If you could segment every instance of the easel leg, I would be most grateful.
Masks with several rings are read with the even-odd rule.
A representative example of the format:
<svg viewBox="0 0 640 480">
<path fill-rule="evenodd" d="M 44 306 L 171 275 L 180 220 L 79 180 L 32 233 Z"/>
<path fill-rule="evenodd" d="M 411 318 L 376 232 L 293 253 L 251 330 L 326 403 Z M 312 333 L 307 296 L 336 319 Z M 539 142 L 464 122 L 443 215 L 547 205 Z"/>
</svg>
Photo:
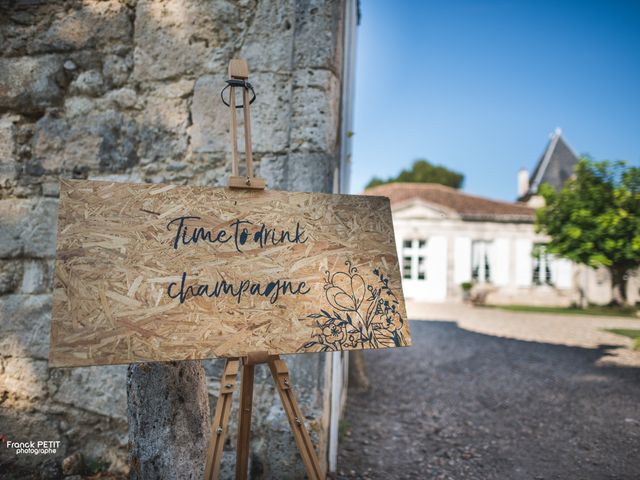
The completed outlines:
<svg viewBox="0 0 640 480">
<path fill-rule="evenodd" d="M 288 369 L 284 361 L 277 356 L 269 357 L 268 364 L 270 369 L 293 433 L 294 437 L 302 458 L 309 480 L 321 480 L 325 478 L 324 474 L 320 467 L 319 461 L 307 430 L 304 423 L 304 418 L 299 408 L 293 392 L 291 386 Z"/>
<path fill-rule="evenodd" d="M 235 87 L 231 87 L 229 96 L 230 112 L 230 128 L 232 140 L 232 176 L 239 176 L 239 163 L 237 141 L 237 124 L 236 101 L 236 96 Z"/>
<path fill-rule="evenodd" d="M 232 402 L 232 396 L 235 390 L 239 366 L 240 362 L 239 359 L 227 359 L 225 365 L 220 384 L 220 394 L 217 402 L 209 445 L 207 460 L 205 471 L 205 480 L 217 480 L 220 475 L 220 469 L 225 438 L 228 428 Z"/>
<path fill-rule="evenodd" d="M 254 364 L 244 364 L 242 370 L 242 379 L 239 412 L 239 421 L 237 442 L 236 455 L 236 480 L 246 480 L 248 475 L 249 446 L 252 410 L 252 402 L 254 378 Z"/>
<path fill-rule="evenodd" d="M 267 361 L 289 422 L 309 480 L 323 480 L 325 476 L 304 423 L 304 418 L 299 408 L 292 389 L 287 366 L 277 355 L 268 357 L 266 352 L 257 352 L 248 356 L 243 365 L 236 458 L 236 479 L 246 480 L 248 473 L 249 446 L 255 364 Z M 232 402 L 232 396 L 235 390 L 240 362 L 237 358 L 227 359 L 221 380 L 220 395 L 217 402 L 209 445 L 204 480 L 219 480 L 221 463 L 225 438 L 227 433 Z"/>
<path fill-rule="evenodd" d="M 245 145 L 245 154 L 247 167 L 247 171 L 246 176 L 251 178 L 253 175 L 252 145 L 251 138 L 250 111 L 250 103 L 248 90 L 245 88 L 243 88 L 243 105 L 244 123 Z"/>
</svg>

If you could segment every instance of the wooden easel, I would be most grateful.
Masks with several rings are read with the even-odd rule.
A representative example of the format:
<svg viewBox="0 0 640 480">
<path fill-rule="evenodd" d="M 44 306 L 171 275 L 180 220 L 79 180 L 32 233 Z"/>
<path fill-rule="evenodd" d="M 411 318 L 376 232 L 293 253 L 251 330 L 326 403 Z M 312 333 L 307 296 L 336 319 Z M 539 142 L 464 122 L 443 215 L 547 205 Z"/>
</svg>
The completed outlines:
<svg viewBox="0 0 640 480">
<path fill-rule="evenodd" d="M 242 380 L 240 396 L 238 434 L 236 452 L 236 480 L 247 480 L 248 468 L 250 432 L 252 409 L 254 371 L 255 365 L 264 363 L 268 364 L 281 400 L 309 479 L 320 480 L 325 478 L 325 474 L 322 470 L 291 386 L 288 369 L 284 361 L 277 355 L 270 355 L 265 351 L 249 353 L 245 358 L 227 358 L 220 383 L 220 392 L 216 407 L 212 428 L 205 471 L 205 480 L 215 480 L 219 478 L 224 443 L 229 423 L 233 394 L 236 388 L 238 370 L 242 367 Z M 265 189 L 264 179 L 253 176 L 249 99 L 248 68 L 244 60 L 232 59 L 229 65 L 229 105 L 231 112 L 232 162 L 232 175 L 229 179 L 228 187 L 235 188 Z M 246 161 L 246 177 L 239 176 L 239 165 L 237 143 L 237 121 L 235 97 L 236 87 L 242 87 Z"/>
</svg>

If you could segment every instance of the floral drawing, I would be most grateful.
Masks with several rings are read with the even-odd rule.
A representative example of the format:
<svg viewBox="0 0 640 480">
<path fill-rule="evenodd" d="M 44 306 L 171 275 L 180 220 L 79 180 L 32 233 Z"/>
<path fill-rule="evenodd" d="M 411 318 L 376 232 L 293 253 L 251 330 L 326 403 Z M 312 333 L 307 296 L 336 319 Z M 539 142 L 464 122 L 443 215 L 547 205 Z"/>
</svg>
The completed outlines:
<svg viewBox="0 0 640 480">
<path fill-rule="evenodd" d="M 345 261 L 346 271 L 331 272 L 327 270 L 324 288 L 326 300 L 330 306 L 306 317 L 316 320 L 312 341 L 306 343 L 298 350 L 303 351 L 336 351 L 363 348 L 380 348 L 406 345 L 403 333 L 404 320 L 399 311 L 399 301 L 390 287 L 388 278 L 377 268 L 373 270 L 376 280 L 374 284 L 368 285 L 350 261 Z"/>
</svg>

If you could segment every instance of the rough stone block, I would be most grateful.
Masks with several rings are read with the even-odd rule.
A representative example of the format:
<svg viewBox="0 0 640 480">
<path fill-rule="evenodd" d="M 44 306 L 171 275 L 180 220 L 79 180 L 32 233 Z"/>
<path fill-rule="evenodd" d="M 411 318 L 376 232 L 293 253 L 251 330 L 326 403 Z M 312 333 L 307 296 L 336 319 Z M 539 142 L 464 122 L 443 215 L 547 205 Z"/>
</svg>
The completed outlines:
<svg viewBox="0 0 640 480">
<path fill-rule="evenodd" d="M 35 35 L 27 45 L 29 53 L 62 52 L 92 48 L 103 48 L 114 44 L 129 42 L 132 36 L 132 22 L 130 18 L 131 12 L 124 4 L 116 0 L 98 2 L 93 1 L 78 9 L 58 9 L 46 30 Z"/>
<path fill-rule="evenodd" d="M 101 95 L 104 91 L 104 81 L 101 72 L 94 70 L 88 70 L 79 74 L 75 80 L 71 84 L 69 89 L 71 94 L 76 94 L 89 96 L 93 97 Z"/>
<path fill-rule="evenodd" d="M 0 351 L 4 355 L 15 357 L 31 357 L 44 360 L 48 357 L 51 305 L 51 295 L 5 295 L 0 298 L 0 316 L 3 320 L 0 324 Z"/>
<path fill-rule="evenodd" d="M 268 152 L 285 152 L 289 144 L 291 97 L 292 93 L 290 75 L 258 72 L 250 78 L 257 91 L 257 99 L 251 107 L 251 113 L 253 148 L 255 153 Z M 240 150 L 244 151 L 243 142 L 240 142 Z"/>
<path fill-rule="evenodd" d="M 290 0 L 275 2 L 257 2 L 256 10 L 252 17 L 252 21 L 248 28 L 238 57 L 247 60 L 251 75 L 260 72 L 267 72 L 288 73 L 292 68 L 292 55 L 294 39 L 295 9 L 295 0 Z"/>
<path fill-rule="evenodd" d="M 67 120 L 75 117 L 82 116 L 84 117 L 90 114 L 92 110 L 97 109 L 97 104 L 96 100 L 83 96 L 66 96 L 64 104 L 64 116 Z M 55 128 L 57 122 L 53 121 L 51 117 L 47 116 L 42 119 L 43 123 L 39 126 L 45 128 L 45 129 L 53 127 L 53 131 L 56 132 L 59 130 Z M 51 144 L 51 148 L 59 148 L 60 142 Z M 66 125 L 62 120 L 59 124 Z M 40 134 L 44 136 L 44 132 Z M 42 138 L 37 139 L 42 141 Z M 45 151 L 39 150 L 43 153 Z"/>
<path fill-rule="evenodd" d="M 34 25 L 46 19 L 50 12 L 38 10 L 28 10 L 18 9 L 18 2 L 3 2 L 2 23 L 2 50 L 3 56 L 16 56 L 26 52 L 26 45 L 33 39 Z M 15 8 L 8 8 L 11 4 Z"/>
<path fill-rule="evenodd" d="M 0 58 L 0 108 L 17 110 L 23 113 L 30 113 L 39 112 L 48 107 L 60 104 L 62 100 L 63 90 L 66 80 L 62 72 L 62 57 L 55 55 L 45 55 L 36 57 Z"/>
<path fill-rule="evenodd" d="M 294 68 L 322 68 L 330 70 L 341 76 L 342 53 L 341 44 L 343 27 L 342 0 L 303 0 L 296 3 L 295 43 L 294 56 Z"/>
<path fill-rule="evenodd" d="M 23 261 L 18 259 L 0 259 L 0 295 L 5 295 L 11 293 L 16 292 L 22 283 L 23 265 Z"/>
<path fill-rule="evenodd" d="M 0 118 L 0 163 L 11 160 L 14 154 L 16 143 L 16 130 L 12 121 L 8 117 Z"/>
<path fill-rule="evenodd" d="M 154 89 L 151 93 L 155 96 L 161 98 L 186 98 L 193 93 L 195 82 L 189 79 L 181 79 L 174 82 L 170 82 L 154 85 Z"/>
<path fill-rule="evenodd" d="M 68 106 L 79 111 L 71 119 L 61 118 L 51 115 L 44 115 L 36 124 L 33 146 L 33 154 L 34 160 L 40 160 L 43 169 L 49 173 L 70 172 L 79 168 L 97 168 L 98 160 L 102 139 L 99 135 L 92 134 L 87 128 L 88 115 L 91 111 L 92 105 L 89 99 L 84 100 L 80 98 L 77 103 Z"/>
<path fill-rule="evenodd" d="M 178 135 L 186 136 L 186 130 L 189 120 L 189 114 L 186 100 L 179 97 L 169 97 L 165 95 L 156 95 L 152 94 L 147 96 L 146 106 L 142 114 L 142 122 L 144 126 L 151 126 Z"/>
<path fill-rule="evenodd" d="M 16 145 L 16 128 L 10 118 L 4 117 L 0 119 L 0 187 L 6 184 L 7 181 L 13 180 L 17 177 L 18 169 L 15 157 Z"/>
<path fill-rule="evenodd" d="M 55 265 L 55 258 L 45 260 L 43 263 L 47 266 L 43 267 L 46 272 L 46 276 L 45 280 L 46 284 L 43 293 L 48 293 L 52 292 L 54 283 Z"/>
<path fill-rule="evenodd" d="M 59 118 L 52 115 L 46 115 L 37 122 L 34 140 L 34 158 L 40 161 L 44 171 L 53 173 L 76 171 L 80 169 L 114 172 L 120 172 L 134 166 L 138 161 L 136 148 L 138 128 L 136 122 L 129 116 L 114 110 L 107 110 L 89 114 L 85 116 L 79 115 L 73 119 Z"/>
<path fill-rule="evenodd" d="M 286 189 L 287 181 L 287 173 L 286 168 L 288 156 L 286 155 L 278 155 L 266 154 L 258 158 L 255 170 L 257 175 L 264 178 L 268 189 L 282 190 Z"/>
<path fill-rule="evenodd" d="M 1 361 L 3 369 L 3 373 L 0 377 L 0 395 L 7 396 L 17 400 L 35 401 L 44 398 L 47 394 L 47 383 L 48 373 L 47 362 L 45 361 L 22 357 L 2 357 Z"/>
<path fill-rule="evenodd" d="M 205 153 L 191 154 L 187 160 L 189 168 L 171 171 L 170 169 L 171 165 L 167 165 L 164 173 L 161 182 L 181 183 L 183 182 L 195 185 L 204 186 L 226 186 L 228 177 L 231 173 L 230 156 L 219 152 L 217 153 Z"/>
<path fill-rule="evenodd" d="M 225 84 L 226 74 L 202 76 L 196 81 L 191 109 L 192 125 L 189 129 L 189 134 L 191 138 L 191 147 L 195 153 L 217 152 L 230 150 L 229 141 L 229 115 L 227 107 L 220 101 L 219 93 Z"/>
<path fill-rule="evenodd" d="M 52 197 L 57 198 L 59 195 L 59 183 L 56 179 L 56 181 L 47 181 L 42 184 L 42 195 L 46 197 Z"/>
<path fill-rule="evenodd" d="M 107 174 L 89 175 L 87 179 L 91 180 L 106 181 L 126 183 L 142 183 L 143 181 L 141 177 L 140 172 L 135 171 L 123 174 Z"/>
<path fill-rule="evenodd" d="M 103 66 L 103 56 L 94 50 L 90 49 L 87 50 L 71 51 L 63 55 L 64 61 L 65 76 L 71 80 L 77 77 L 78 74 L 85 71 L 94 70 L 102 72 Z"/>
<path fill-rule="evenodd" d="M 128 56 L 125 58 L 116 55 L 110 54 L 105 56 L 103 64 L 103 70 L 102 72 L 105 80 L 110 87 L 119 87 L 125 84 L 129 77 L 133 64 L 132 56 Z"/>
<path fill-rule="evenodd" d="M 55 241 L 57 218 L 57 210 L 58 200 L 51 198 L 35 198 L 33 199 L 4 199 L 0 200 L 0 244 L 0 257 L 8 258 L 22 255 L 35 258 L 52 258 L 55 254 Z"/>
<path fill-rule="evenodd" d="M 105 366 L 74 369 L 58 369 L 54 370 L 49 380 L 50 390 L 54 391 L 53 400 L 68 405 L 112 418 L 126 420 L 126 366 L 115 365 L 117 366 Z"/>
<path fill-rule="evenodd" d="M 49 281 L 50 275 L 48 262 L 44 260 L 35 260 L 29 259 L 24 262 L 22 279 L 20 287 L 20 294 L 29 294 L 46 293 L 49 288 Z"/>
<path fill-rule="evenodd" d="M 175 135 L 165 130 L 150 126 L 142 125 L 140 132 L 140 141 L 138 151 L 141 165 L 153 165 L 155 173 L 165 168 L 169 168 L 173 165 L 186 172 L 191 172 L 186 164 L 183 156 L 188 146 L 188 141 L 185 136 Z M 149 169 L 144 175 L 145 181 L 156 182 L 162 183 L 168 181 L 168 177 L 154 177 Z"/>
<path fill-rule="evenodd" d="M 336 155 L 331 155 L 323 153 L 293 153 L 289 155 L 287 162 L 288 175 L 287 180 L 288 188 L 297 191 L 322 192 L 328 192 L 332 191 L 333 185 L 333 175 L 338 162 Z"/>
<path fill-rule="evenodd" d="M 220 0 L 205 2 L 194 0 L 168 0 L 164 2 L 142 0 L 137 3 L 135 26 L 134 79 L 143 81 L 167 79 L 185 74 L 200 74 L 206 71 L 223 71 L 235 48 L 233 38 L 241 39 L 237 36 L 241 20 L 241 10 L 238 5 Z"/>
<path fill-rule="evenodd" d="M 321 70 L 303 69 L 295 72 L 293 92 L 290 147 L 292 151 L 324 152 L 332 155 L 336 151 L 340 112 L 340 83 L 333 73 L 327 70 Z"/>
<path fill-rule="evenodd" d="M 116 105 L 114 106 L 124 109 L 132 108 L 136 106 L 137 99 L 137 95 L 134 89 L 128 88 L 123 88 L 119 89 L 110 91 L 107 95 L 107 100 L 112 102 Z"/>
</svg>

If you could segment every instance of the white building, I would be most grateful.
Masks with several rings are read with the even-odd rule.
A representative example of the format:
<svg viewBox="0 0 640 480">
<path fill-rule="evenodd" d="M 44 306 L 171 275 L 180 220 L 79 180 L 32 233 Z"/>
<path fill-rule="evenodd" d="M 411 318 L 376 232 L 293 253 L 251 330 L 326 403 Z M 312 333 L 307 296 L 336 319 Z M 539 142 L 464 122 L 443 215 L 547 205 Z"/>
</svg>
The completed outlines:
<svg viewBox="0 0 640 480">
<path fill-rule="evenodd" d="M 547 236 L 534 232 L 535 207 L 540 206 L 540 197 L 536 196 L 539 185 L 547 182 L 559 188 L 571 174 L 577 159 L 557 130 L 552 136 L 535 169 L 530 183 L 525 172 L 520 172 L 518 178 L 521 202 L 513 203 L 498 201 L 467 194 L 455 189 L 438 184 L 394 183 L 369 189 L 366 194 L 390 197 L 399 257 L 401 261 L 404 294 L 409 299 L 431 302 L 458 301 L 463 300 L 463 283 L 473 284 L 471 296 L 489 304 L 569 305 L 586 301 L 594 303 L 607 303 L 610 299 L 610 285 L 607 271 L 582 267 L 564 259 L 556 258 L 545 251 Z M 632 279 L 629 286 L 629 300 L 634 301 L 638 296 L 637 280 Z"/>
</svg>

